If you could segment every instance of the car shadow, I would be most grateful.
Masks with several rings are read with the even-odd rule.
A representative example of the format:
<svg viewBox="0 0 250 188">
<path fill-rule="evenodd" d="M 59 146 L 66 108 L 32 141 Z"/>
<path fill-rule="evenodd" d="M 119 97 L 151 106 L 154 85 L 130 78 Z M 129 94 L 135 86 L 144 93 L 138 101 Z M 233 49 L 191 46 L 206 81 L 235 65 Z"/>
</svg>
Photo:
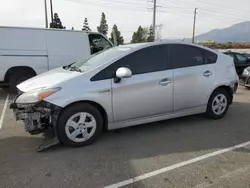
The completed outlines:
<svg viewBox="0 0 250 188">
<path fill-rule="evenodd" d="M 35 169 L 40 169 L 43 173 L 50 172 L 51 176 L 60 177 L 65 177 L 67 173 L 73 176 L 67 176 L 69 181 L 61 185 L 67 187 L 68 183 L 75 180 L 75 176 L 84 175 L 88 180 L 79 180 L 85 188 L 90 186 L 101 187 L 137 176 L 148 171 L 147 170 L 139 171 L 137 164 L 147 159 L 154 159 L 161 156 L 165 156 L 163 160 L 174 158 L 175 155 L 180 154 L 192 153 L 198 156 L 203 152 L 230 147 L 250 140 L 249 116 L 250 114 L 250 103 L 233 102 L 227 114 L 224 118 L 217 120 L 208 119 L 202 115 L 191 116 L 148 124 L 140 125 L 132 127 L 106 132 L 92 145 L 81 148 L 70 148 L 60 145 L 54 146 L 40 153 L 35 152 L 36 147 L 42 142 L 41 138 L 26 136 L 11 136 L 0 140 L 0 181 L 9 180 L 8 174 L 10 169 L 13 169 L 13 174 L 22 183 L 21 173 L 25 172 L 33 176 L 37 175 L 41 176 Z M 150 170 L 158 169 L 166 166 L 169 161 L 163 161 L 165 166 L 162 166 L 161 162 L 155 165 L 153 160 L 152 164 L 147 164 Z M 236 150 L 238 152 L 250 152 L 247 148 L 241 148 Z M 45 174 L 41 180 L 49 181 Z M 181 162 L 176 159 L 171 159 L 171 162 Z M 144 187 L 143 183 L 136 186 Z M 96 180 L 90 184 L 90 181 Z"/>
</svg>

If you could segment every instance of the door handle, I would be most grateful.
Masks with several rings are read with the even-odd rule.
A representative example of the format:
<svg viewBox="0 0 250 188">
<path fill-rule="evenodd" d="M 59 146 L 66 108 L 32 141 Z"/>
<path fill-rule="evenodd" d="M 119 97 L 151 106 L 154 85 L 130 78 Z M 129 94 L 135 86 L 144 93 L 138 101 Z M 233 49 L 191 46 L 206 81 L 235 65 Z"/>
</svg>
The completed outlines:
<svg viewBox="0 0 250 188">
<path fill-rule="evenodd" d="M 160 85 L 165 86 L 169 84 L 170 82 L 171 84 L 171 81 L 167 79 L 162 79 L 159 83 Z"/>
<path fill-rule="evenodd" d="M 212 72 L 208 70 L 204 72 L 203 75 L 207 77 L 208 77 L 213 74 L 212 73 Z"/>
<path fill-rule="evenodd" d="M 105 90 L 100 90 L 99 93 L 111 92 L 110 91 L 110 89 L 103 89 Z"/>
</svg>

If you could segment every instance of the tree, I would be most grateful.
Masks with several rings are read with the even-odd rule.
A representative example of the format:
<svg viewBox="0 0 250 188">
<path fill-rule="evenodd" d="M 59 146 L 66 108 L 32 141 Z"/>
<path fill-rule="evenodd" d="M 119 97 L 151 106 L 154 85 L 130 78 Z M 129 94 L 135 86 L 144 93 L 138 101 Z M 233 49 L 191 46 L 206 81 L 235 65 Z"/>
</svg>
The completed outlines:
<svg viewBox="0 0 250 188">
<path fill-rule="evenodd" d="M 85 31 L 91 31 L 90 27 L 89 26 L 87 17 L 85 17 L 82 30 Z"/>
<path fill-rule="evenodd" d="M 105 14 L 102 12 L 100 24 L 101 25 L 97 27 L 98 32 L 104 34 L 106 36 L 108 32 L 108 25 L 106 19 Z"/>
<path fill-rule="evenodd" d="M 139 26 L 137 31 L 133 33 L 133 34 L 132 38 L 131 43 L 138 43 L 147 42 L 148 32 L 148 28 L 143 28 L 140 26 Z"/>
<path fill-rule="evenodd" d="M 153 26 L 151 25 L 149 29 L 149 36 L 147 38 L 147 42 L 153 42 L 154 40 Z"/>
<path fill-rule="evenodd" d="M 54 28 L 65 29 L 65 27 L 63 26 L 61 21 L 57 13 L 55 13 L 52 21 L 50 24 L 50 28 Z"/>
<path fill-rule="evenodd" d="M 124 43 L 124 39 L 121 35 L 121 33 L 118 29 L 118 28 L 116 24 L 114 24 L 111 34 L 111 38 L 110 39 L 113 44 L 114 44 L 114 34 L 115 34 L 117 43 L 117 47 L 119 45 L 122 45 Z"/>
</svg>

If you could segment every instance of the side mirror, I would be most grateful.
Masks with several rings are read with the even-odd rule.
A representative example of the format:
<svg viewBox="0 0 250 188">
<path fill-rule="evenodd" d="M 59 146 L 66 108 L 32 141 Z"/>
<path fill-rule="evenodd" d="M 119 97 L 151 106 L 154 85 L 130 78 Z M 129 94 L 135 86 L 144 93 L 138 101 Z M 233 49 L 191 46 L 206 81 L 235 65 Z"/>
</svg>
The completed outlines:
<svg viewBox="0 0 250 188">
<path fill-rule="evenodd" d="M 124 78 L 130 78 L 132 76 L 132 72 L 129 68 L 123 67 L 119 67 L 121 68 L 117 69 L 116 73 L 116 77 L 121 79 Z"/>
<path fill-rule="evenodd" d="M 118 83 L 120 82 L 122 78 L 130 78 L 132 75 L 132 71 L 129 69 L 125 67 L 119 67 L 121 68 L 117 69 L 116 73 L 116 77 L 114 79 L 114 83 Z"/>
</svg>

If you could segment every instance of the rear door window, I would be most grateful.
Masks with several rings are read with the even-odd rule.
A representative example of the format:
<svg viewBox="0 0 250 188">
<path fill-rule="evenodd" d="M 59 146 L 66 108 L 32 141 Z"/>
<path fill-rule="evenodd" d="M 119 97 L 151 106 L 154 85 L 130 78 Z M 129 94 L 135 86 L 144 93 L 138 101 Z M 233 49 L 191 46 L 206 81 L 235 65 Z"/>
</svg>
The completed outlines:
<svg viewBox="0 0 250 188">
<path fill-rule="evenodd" d="M 218 56 L 217 54 L 212 52 L 208 50 L 202 49 L 202 52 L 205 57 L 205 58 L 207 62 L 205 63 L 210 64 L 216 63 Z"/>
<path fill-rule="evenodd" d="M 196 66 L 204 65 L 205 64 L 205 60 L 201 51 L 199 48 L 188 45 L 180 44 L 171 44 L 169 45 L 169 49 L 171 56 L 171 60 L 173 68 L 180 68 Z"/>
</svg>

